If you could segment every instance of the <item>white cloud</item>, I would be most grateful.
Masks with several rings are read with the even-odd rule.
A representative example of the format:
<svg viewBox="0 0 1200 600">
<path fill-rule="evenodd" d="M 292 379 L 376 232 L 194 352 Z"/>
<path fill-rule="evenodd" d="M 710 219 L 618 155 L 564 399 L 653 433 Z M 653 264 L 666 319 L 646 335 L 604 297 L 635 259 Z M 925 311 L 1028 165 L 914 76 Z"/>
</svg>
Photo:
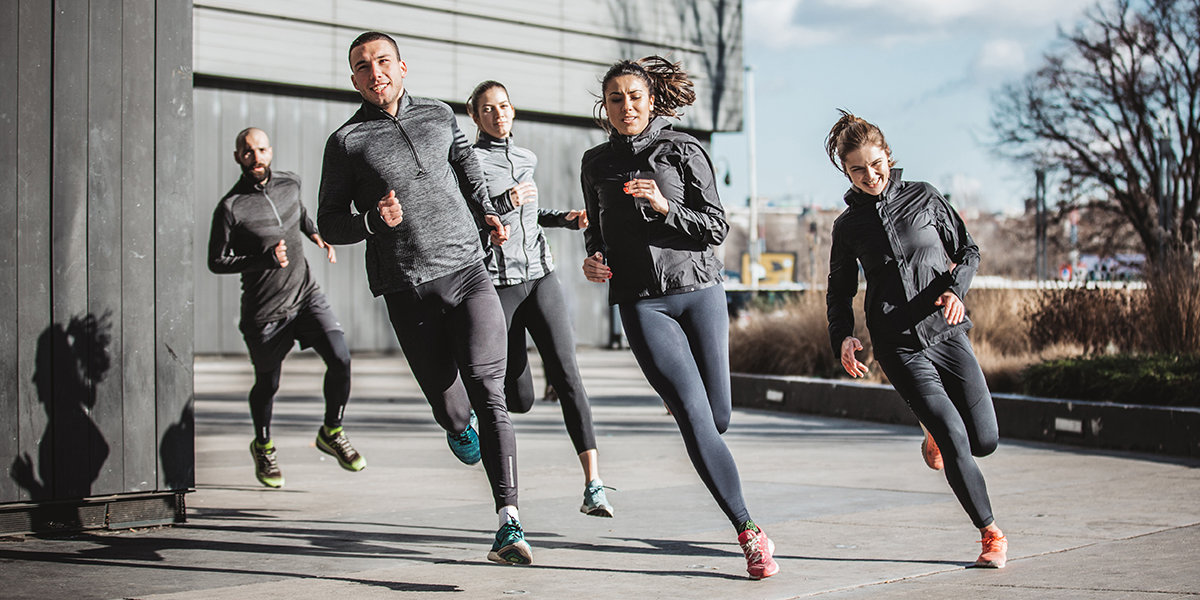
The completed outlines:
<svg viewBox="0 0 1200 600">
<path fill-rule="evenodd" d="M 773 48 L 800 47 L 822 45 L 834 41 L 838 35 L 835 31 L 809 27 L 801 23 L 797 23 L 796 12 L 802 0 L 752 0 L 745 5 L 746 35 L 753 40 Z"/>
<path fill-rule="evenodd" d="M 998 73 L 1003 74 L 1023 72 L 1026 66 L 1025 49 L 1022 44 L 1014 40 L 1001 38 L 989 40 L 983 44 L 974 62 L 974 68 L 978 71 L 985 73 Z"/>
<path fill-rule="evenodd" d="M 816 46 L 839 40 L 873 40 L 888 46 L 900 42 L 945 34 L 950 29 L 966 28 L 979 29 L 987 36 L 1074 22 L 1096 0 L 1009 0 L 1002 2 L 991 0 L 747 0 L 745 5 L 747 36 L 752 43 L 758 42 L 774 48 Z"/>
</svg>

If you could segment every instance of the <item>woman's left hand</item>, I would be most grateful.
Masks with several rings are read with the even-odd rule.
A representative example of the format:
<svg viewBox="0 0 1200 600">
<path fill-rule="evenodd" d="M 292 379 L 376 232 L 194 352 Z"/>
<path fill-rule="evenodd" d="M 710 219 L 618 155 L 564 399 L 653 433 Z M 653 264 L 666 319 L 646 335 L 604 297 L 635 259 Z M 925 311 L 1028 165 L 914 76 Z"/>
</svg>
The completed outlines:
<svg viewBox="0 0 1200 600">
<path fill-rule="evenodd" d="M 624 184 L 624 192 L 632 196 L 644 198 L 648 200 L 652 209 L 661 214 L 666 215 L 669 210 L 669 205 L 667 200 L 661 193 L 656 183 L 653 179 L 632 179 Z"/>
<path fill-rule="evenodd" d="M 935 305 L 944 307 L 944 315 L 946 320 L 949 325 L 956 325 L 962 322 L 965 316 L 965 305 L 957 295 L 950 291 L 946 291 L 935 301 Z"/>
</svg>

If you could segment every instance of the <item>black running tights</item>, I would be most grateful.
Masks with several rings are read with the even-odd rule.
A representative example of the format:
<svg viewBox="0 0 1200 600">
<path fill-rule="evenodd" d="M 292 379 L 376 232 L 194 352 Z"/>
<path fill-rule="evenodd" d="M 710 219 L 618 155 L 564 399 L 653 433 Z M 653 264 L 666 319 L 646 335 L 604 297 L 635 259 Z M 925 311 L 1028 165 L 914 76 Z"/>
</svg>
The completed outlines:
<svg viewBox="0 0 1200 600">
<path fill-rule="evenodd" d="M 698 474 L 732 524 L 737 528 L 750 519 L 742 494 L 740 479 L 734 458 L 720 435 L 728 428 L 731 414 L 731 397 L 728 346 L 728 317 L 723 286 L 716 285 L 701 290 L 655 298 L 620 303 L 620 315 L 629 345 L 648 381 L 665 402 L 677 422 L 689 456 Z"/>
</svg>

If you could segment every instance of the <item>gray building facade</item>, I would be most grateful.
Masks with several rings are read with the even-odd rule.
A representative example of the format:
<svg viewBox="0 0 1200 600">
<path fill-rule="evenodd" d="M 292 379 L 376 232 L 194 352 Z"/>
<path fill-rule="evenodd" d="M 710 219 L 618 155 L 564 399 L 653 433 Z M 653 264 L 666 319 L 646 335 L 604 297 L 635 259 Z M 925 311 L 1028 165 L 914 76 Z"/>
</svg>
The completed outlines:
<svg viewBox="0 0 1200 600">
<path fill-rule="evenodd" d="M 232 156 L 234 135 L 247 125 L 267 130 L 275 150 L 274 168 L 296 172 L 303 178 L 303 201 L 314 216 L 323 148 L 327 136 L 355 112 L 360 100 L 350 84 L 346 49 L 361 31 L 380 30 L 395 37 L 409 69 L 404 87 L 412 94 L 442 99 L 457 109 L 461 129 L 472 138 L 476 129 L 462 108 L 466 97 L 478 82 L 492 78 L 505 83 L 518 114 L 513 136 L 540 157 L 537 179 L 542 204 L 555 209 L 582 208 L 578 165 L 584 151 L 606 138 L 592 118 L 602 74 L 616 60 L 659 54 L 683 63 L 695 81 L 698 100 L 677 125 L 706 141 L 713 131 L 740 130 L 742 110 L 742 2 L 715 0 L 518 0 L 502 3 L 480 1 L 282 0 L 248 3 L 230 0 L 196 0 L 194 8 L 195 118 L 194 159 L 195 181 L 193 270 L 195 278 L 195 349 L 197 353 L 243 353 L 244 347 L 237 326 L 240 288 L 237 276 L 213 276 L 205 267 L 206 240 L 213 207 L 239 176 Z M 398 351 L 382 300 L 372 298 L 366 286 L 363 245 L 338 247 L 338 262 L 330 266 L 316 247 L 306 243 L 306 256 L 344 327 L 352 351 Z M 583 242 L 579 232 L 548 230 L 558 269 L 566 288 L 580 344 L 606 344 L 609 334 L 606 289 L 582 278 Z"/>
<path fill-rule="evenodd" d="M 191 6 L 174 0 L 14 0 L 0 3 L 0 178 L 0 236 L 6 250 L 0 257 L 0 444 L 0 533 L 113 527 L 172 522 L 182 517 L 184 492 L 193 487 L 192 354 L 192 137 Z"/>
</svg>

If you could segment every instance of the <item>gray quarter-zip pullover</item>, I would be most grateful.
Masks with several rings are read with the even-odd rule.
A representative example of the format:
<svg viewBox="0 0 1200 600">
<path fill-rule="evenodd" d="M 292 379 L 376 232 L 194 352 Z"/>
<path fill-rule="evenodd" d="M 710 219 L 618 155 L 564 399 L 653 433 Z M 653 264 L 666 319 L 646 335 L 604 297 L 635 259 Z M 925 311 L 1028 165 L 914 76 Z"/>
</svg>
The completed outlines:
<svg viewBox="0 0 1200 600">
<path fill-rule="evenodd" d="M 371 292 L 376 296 L 412 288 L 451 273 L 482 260 L 484 254 L 479 235 L 482 214 L 497 214 L 487 195 L 483 173 L 465 135 L 460 130 L 449 106 L 437 100 L 412 96 L 404 92 L 395 117 L 375 106 L 364 102 L 360 109 L 328 139 L 324 154 L 317 223 L 324 240 L 333 244 L 353 244 L 366 239 L 366 269 Z M 393 189 L 403 211 L 403 220 L 396 227 L 386 227 L 375 206 Z"/>
</svg>

